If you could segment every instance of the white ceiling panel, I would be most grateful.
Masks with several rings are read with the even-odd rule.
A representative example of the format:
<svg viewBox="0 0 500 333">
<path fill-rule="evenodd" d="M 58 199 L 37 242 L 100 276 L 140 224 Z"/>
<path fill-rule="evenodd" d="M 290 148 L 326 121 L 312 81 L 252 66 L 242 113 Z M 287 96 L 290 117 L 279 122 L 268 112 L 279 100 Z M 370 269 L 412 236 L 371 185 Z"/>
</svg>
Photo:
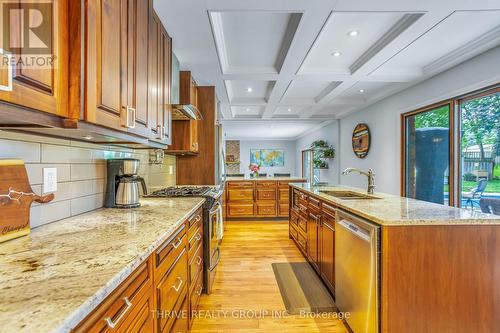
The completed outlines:
<svg viewBox="0 0 500 333">
<path fill-rule="evenodd" d="M 392 89 L 396 88 L 400 85 L 398 83 L 365 81 L 366 82 L 358 82 L 338 96 L 331 104 L 336 105 L 350 105 L 355 106 L 368 101 L 375 99 L 382 94 L 387 93 L 392 91 Z"/>
<path fill-rule="evenodd" d="M 304 106 L 290 105 L 288 106 L 280 106 L 276 108 L 273 114 L 273 118 L 277 118 L 281 117 L 286 118 L 294 118 L 298 117 L 301 112 L 305 107 Z"/>
<path fill-rule="evenodd" d="M 397 72 L 413 73 L 423 75 L 429 72 L 441 71 L 500 44 L 500 10 L 491 10 L 487 11 L 458 11 L 454 12 L 430 30 L 376 70 L 372 75 L 390 75 Z"/>
<path fill-rule="evenodd" d="M 405 16 L 405 12 L 333 12 L 324 27 L 307 56 L 299 71 L 299 74 L 351 74 L 352 71 L 351 66 L 368 50 L 374 45 L 398 23 Z M 351 36 L 348 34 L 356 32 L 357 36 Z"/>
<path fill-rule="evenodd" d="M 312 130 L 323 122 L 319 120 L 305 120 L 295 121 L 291 120 L 287 121 L 256 121 L 246 120 L 244 121 L 226 121 L 223 123 L 223 127 L 225 139 L 238 139 L 242 140 L 249 139 L 268 139 L 272 140 L 281 139 L 294 139 L 307 131 Z"/>
<path fill-rule="evenodd" d="M 214 35 L 222 69 L 224 74 L 246 73 L 251 74 L 259 73 L 264 74 L 279 73 L 302 15 L 301 13 L 258 11 L 212 11 L 210 15 Z"/>
<path fill-rule="evenodd" d="M 232 113 L 235 118 L 259 118 L 262 114 L 264 110 L 264 106 L 249 105 L 247 106 L 232 106 L 231 109 Z"/>
<path fill-rule="evenodd" d="M 265 104 L 268 100 L 274 86 L 275 81 L 266 81 L 244 80 L 227 80 L 225 81 L 228 97 L 232 104 Z"/>
<path fill-rule="evenodd" d="M 298 103 L 307 104 L 316 103 L 322 99 L 325 95 L 331 92 L 334 88 L 340 84 L 340 82 L 335 82 L 312 80 L 295 80 L 290 83 L 281 101 L 283 103 Z"/>
</svg>

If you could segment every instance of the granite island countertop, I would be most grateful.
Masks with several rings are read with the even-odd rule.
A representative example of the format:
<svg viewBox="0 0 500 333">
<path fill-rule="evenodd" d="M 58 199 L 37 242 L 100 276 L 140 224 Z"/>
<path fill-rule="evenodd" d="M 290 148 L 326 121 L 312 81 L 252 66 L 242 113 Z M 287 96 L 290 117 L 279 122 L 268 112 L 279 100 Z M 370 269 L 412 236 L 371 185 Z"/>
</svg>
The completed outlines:
<svg viewBox="0 0 500 333">
<path fill-rule="evenodd" d="M 462 209 L 399 196 L 375 192 L 374 199 L 351 199 L 345 200 L 320 192 L 323 191 L 351 191 L 366 194 L 366 190 L 344 186 L 338 186 L 324 185 L 316 186 L 306 183 L 302 184 L 290 184 L 296 188 L 302 190 L 333 204 L 346 211 L 367 219 L 382 226 L 402 226 L 425 225 L 500 225 L 500 216 Z"/>
<path fill-rule="evenodd" d="M 183 221 L 203 204 L 204 198 L 149 198 L 141 200 L 142 206 L 134 209 L 102 209 L 49 224 L 32 230 L 30 235 L 0 244 L 0 332 L 30 333 L 57 332 L 68 332 L 83 319 L 142 263 L 148 258 L 151 253 L 168 238 Z"/>
<path fill-rule="evenodd" d="M 243 176 L 245 177 L 227 177 L 226 181 L 304 181 L 305 179 L 301 177 L 295 177 L 291 176 L 283 177 L 262 177 L 252 178 L 248 176 Z"/>
</svg>

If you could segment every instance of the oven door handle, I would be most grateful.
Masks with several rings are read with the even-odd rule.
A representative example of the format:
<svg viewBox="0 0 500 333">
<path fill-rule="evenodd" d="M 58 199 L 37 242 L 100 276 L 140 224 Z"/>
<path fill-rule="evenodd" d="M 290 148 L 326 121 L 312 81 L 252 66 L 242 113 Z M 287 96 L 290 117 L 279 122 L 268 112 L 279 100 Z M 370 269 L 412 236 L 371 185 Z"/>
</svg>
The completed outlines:
<svg viewBox="0 0 500 333">
<path fill-rule="evenodd" d="M 215 263 L 216 264 L 213 264 L 210 268 L 209 266 L 209 271 L 211 272 L 216 268 L 220 261 L 221 254 L 220 253 L 220 247 L 217 247 L 216 251 L 217 253 L 217 259 Z"/>
<path fill-rule="evenodd" d="M 213 206 L 209 212 L 210 218 L 217 213 L 218 210 L 221 205 L 219 201 L 216 201 Z"/>
</svg>

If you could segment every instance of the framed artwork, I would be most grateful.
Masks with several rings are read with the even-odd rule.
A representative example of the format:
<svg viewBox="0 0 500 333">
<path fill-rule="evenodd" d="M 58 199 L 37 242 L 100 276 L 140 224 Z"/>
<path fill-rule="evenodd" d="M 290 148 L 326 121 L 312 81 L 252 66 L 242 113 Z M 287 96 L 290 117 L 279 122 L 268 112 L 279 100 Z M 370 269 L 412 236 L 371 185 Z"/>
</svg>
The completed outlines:
<svg viewBox="0 0 500 333">
<path fill-rule="evenodd" d="M 370 146 L 370 142 L 371 140 L 369 127 L 363 123 L 359 123 L 354 129 L 352 136 L 352 145 L 353 151 L 358 158 L 365 158 L 369 152 Z"/>
<path fill-rule="evenodd" d="M 284 167 L 284 150 L 280 149 L 250 149 L 250 164 L 255 163 L 262 167 Z"/>
</svg>

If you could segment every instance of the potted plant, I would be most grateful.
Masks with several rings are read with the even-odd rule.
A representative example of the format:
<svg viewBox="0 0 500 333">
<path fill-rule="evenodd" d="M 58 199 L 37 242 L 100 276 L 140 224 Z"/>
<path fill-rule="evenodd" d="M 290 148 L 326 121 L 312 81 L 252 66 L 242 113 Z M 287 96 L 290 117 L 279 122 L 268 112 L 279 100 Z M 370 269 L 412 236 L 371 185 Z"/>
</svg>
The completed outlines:
<svg viewBox="0 0 500 333">
<path fill-rule="evenodd" d="M 251 177 L 255 178 L 258 177 L 259 169 L 260 171 L 260 166 L 257 164 L 253 163 L 249 165 L 249 169 L 251 172 Z"/>
<path fill-rule="evenodd" d="M 335 157 L 335 149 L 324 140 L 316 140 L 310 145 L 313 150 L 313 161 L 315 169 L 328 169 L 328 164 L 325 159 L 331 159 Z"/>
</svg>

